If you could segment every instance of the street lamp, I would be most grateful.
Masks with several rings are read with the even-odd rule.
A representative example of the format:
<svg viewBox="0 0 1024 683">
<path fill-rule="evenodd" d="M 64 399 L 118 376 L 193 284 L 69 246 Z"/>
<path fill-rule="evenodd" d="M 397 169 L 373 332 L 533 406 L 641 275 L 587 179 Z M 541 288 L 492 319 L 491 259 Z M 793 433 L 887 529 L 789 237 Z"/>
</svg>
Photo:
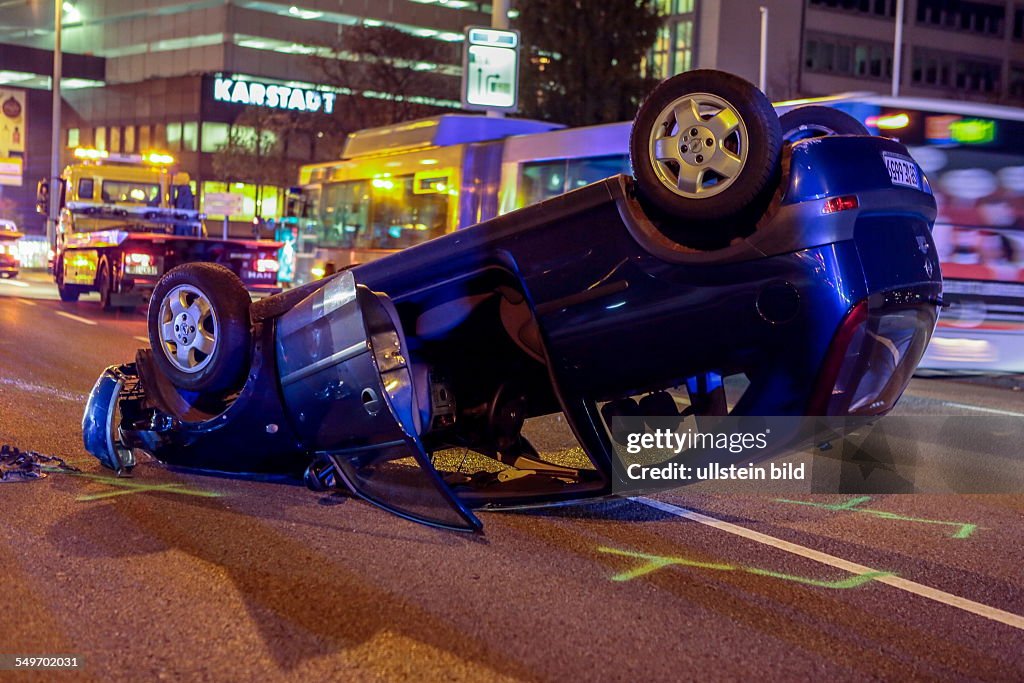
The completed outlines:
<svg viewBox="0 0 1024 683">
<path fill-rule="evenodd" d="M 50 204 L 47 225 L 47 237 L 50 249 L 55 246 L 56 227 L 59 220 L 60 180 L 60 158 L 62 146 L 61 124 L 62 32 L 64 14 L 71 24 L 81 23 L 82 15 L 76 6 L 66 0 L 54 0 L 54 37 L 53 72 L 51 84 L 52 102 L 50 193 Z"/>
<path fill-rule="evenodd" d="M 55 245 L 56 227 L 59 220 L 60 176 L 61 128 L 61 92 L 62 62 L 61 41 L 62 21 L 65 5 L 69 5 L 80 20 L 77 10 L 69 3 L 58 0 L 54 0 L 54 35 L 53 72 L 51 84 L 52 98 L 51 157 L 49 218 L 47 222 L 47 235 L 48 247 L 52 249 Z"/>
</svg>

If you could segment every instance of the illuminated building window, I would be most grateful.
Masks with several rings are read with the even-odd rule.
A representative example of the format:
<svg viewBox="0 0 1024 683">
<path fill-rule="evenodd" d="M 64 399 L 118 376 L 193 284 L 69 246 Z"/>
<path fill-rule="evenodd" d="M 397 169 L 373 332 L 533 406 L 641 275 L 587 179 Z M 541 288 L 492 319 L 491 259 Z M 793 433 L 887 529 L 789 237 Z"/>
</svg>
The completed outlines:
<svg viewBox="0 0 1024 683">
<path fill-rule="evenodd" d="M 67 130 L 67 148 L 74 148 L 80 146 L 80 132 L 78 128 L 71 128 Z"/>
<path fill-rule="evenodd" d="M 124 129 L 122 140 L 123 140 L 123 151 L 126 153 L 134 153 L 137 151 L 136 146 L 136 131 L 135 126 L 128 125 Z"/>
<path fill-rule="evenodd" d="M 695 33 L 694 29 L 695 17 L 693 0 L 660 0 L 658 7 L 659 11 L 665 18 L 665 23 L 659 29 L 652 47 L 642 64 L 642 71 L 649 76 L 662 79 L 691 69 Z"/>
<path fill-rule="evenodd" d="M 107 150 L 107 127 L 97 127 L 95 130 L 94 147 L 100 150 Z"/>
<path fill-rule="evenodd" d="M 166 123 L 166 139 L 168 151 L 181 151 L 182 136 L 181 131 L 181 122 Z"/>
<path fill-rule="evenodd" d="M 241 194 L 243 198 L 242 207 L 242 213 L 231 217 L 232 221 L 244 221 L 251 222 L 257 215 L 268 217 L 279 215 L 279 200 L 284 192 L 282 188 L 267 185 L 259 186 L 249 183 L 228 183 L 207 181 L 202 183 L 202 197 L 204 201 L 207 193 L 226 193 Z M 208 214 L 209 218 L 216 220 L 224 219 L 222 215 L 214 214 Z"/>
<path fill-rule="evenodd" d="M 202 140 L 201 151 L 207 153 L 217 152 L 220 148 L 228 143 L 229 139 L 229 126 L 227 123 L 205 122 L 202 125 Z"/>
<path fill-rule="evenodd" d="M 197 151 L 198 145 L 198 122 L 186 122 L 182 124 L 181 145 L 182 151 L 191 152 Z"/>
</svg>

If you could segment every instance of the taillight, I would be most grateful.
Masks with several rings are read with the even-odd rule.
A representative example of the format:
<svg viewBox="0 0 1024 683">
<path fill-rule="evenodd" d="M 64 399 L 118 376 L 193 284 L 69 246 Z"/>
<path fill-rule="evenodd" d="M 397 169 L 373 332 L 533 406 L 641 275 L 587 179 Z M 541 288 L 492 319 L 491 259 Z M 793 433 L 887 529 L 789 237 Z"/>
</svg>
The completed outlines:
<svg viewBox="0 0 1024 683">
<path fill-rule="evenodd" d="M 822 209 L 822 214 L 829 214 L 857 208 L 860 204 L 856 195 L 848 195 L 846 196 L 832 197 L 825 202 Z"/>
<path fill-rule="evenodd" d="M 818 378 L 817 384 L 808 409 L 808 415 L 815 416 L 823 416 L 828 415 L 828 410 L 837 381 L 852 340 L 863 325 L 867 318 L 868 306 L 867 300 L 863 300 L 854 306 L 845 317 L 830 346 Z"/>
<path fill-rule="evenodd" d="M 142 253 L 129 253 L 125 255 L 125 260 L 126 264 L 142 266 L 148 266 L 152 265 L 152 259 L 151 255 Z"/>
<path fill-rule="evenodd" d="M 157 275 L 157 269 L 156 260 L 153 255 L 145 253 L 129 252 L 124 255 L 124 259 L 125 273 L 132 275 L 145 275 L 150 276 Z"/>
<path fill-rule="evenodd" d="M 274 258 L 260 258 L 255 261 L 255 268 L 257 272 L 262 273 L 272 272 L 275 273 L 279 271 L 280 267 L 278 260 Z"/>
<path fill-rule="evenodd" d="M 825 357 L 807 413 L 814 416 L 870 416 L 884 414 L 891 410 L 907 386 L 931 336 L 937 314 L 935 305 L 895 303 L 891 301 L 877 308 L 869 308 L 866 299 L 853 307 L 842 322 Z"/>
</svg>

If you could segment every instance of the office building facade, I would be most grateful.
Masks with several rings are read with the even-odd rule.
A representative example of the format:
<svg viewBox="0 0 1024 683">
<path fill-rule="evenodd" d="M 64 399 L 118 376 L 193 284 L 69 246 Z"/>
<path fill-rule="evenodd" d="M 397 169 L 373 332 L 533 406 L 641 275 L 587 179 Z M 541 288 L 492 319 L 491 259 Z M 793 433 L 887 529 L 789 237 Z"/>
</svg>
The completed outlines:
<svg viewBox="0 0 1024 683">
<path fill-rule="evenodd" d="M 245 211 L 236 218 L 236 231 L 256 215 L 279 216 L 283 189 L 297 164 L 334 158 L 340 147 L 335 130 L 354 127 L 351 118 L 341 128 L 328 126 L 351 113 L 353 91 L 360 100 L 394 101 L 395 95 L 438 111 L 457 111 L 463 28 L 490 22 L 491 5 L 462 0 L 236 0 L 80 0 L 65 3 L 63 49 L 65 53 L 63 147 L 94 146 L 116 154 L 158 149 L 171 152 L 196 183 L 197 195 L 228 190 L 246 195 Z M 666 20 L 644 64 L 647 72 L 660 78 L 695 68 L 725 69 L 758 82 L 761 6 L 768 8 L 767 93 L 776 100 L 857 90 L 890 91 L 896 0 L 655 0 Z M 1024 0 L 906 0 L 900 94 L 929 97 L 952 97 L 1024 105 Z M 48 93 L 53 33 L 49 3 L 14 2 L 0 8 L 0 87 L 26 89 L 30 114 L 22 187 L 0 186 L 0 213 L 15 214 L 32 232 L 42 230 L 42 219 L 31 212 L 35 181 L 48 174 L 49 130 Z M 284 156 L 256 166 L 276 168 L 280 177 L 230 177 L 217 155 L 240 134 L 253 134 L 270 115 L 287 116 L 294 127 L 276 153 Z M 350 46 L 352 33 L 357 26 L 392 29 L 429 47 L 422 59 L 389 56 L 387 43 L 374 54 Z M 372 69 L 387 61 L 411 78 L 400 78 L 402 92 Z M 350 77 L 362 85 L 347 88 Z"/>
</svg>

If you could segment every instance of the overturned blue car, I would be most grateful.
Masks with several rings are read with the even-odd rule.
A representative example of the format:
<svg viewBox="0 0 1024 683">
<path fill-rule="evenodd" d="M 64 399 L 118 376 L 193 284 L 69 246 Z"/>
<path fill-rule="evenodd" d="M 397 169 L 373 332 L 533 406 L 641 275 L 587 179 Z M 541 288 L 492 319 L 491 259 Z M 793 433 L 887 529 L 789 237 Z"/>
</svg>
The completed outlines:
<svg viewBox="0 0 1024 683">
<path fill-rule="evenodd" d="M 175 466 L 236 473 L 296 473 L 317 491 L 346 491 L 403 517 L 451 529 L 480 530 L 474 509 L 561 503 L 613 493 L 614 416 L 880 416 L 893 409 L 929 342 L 941 302 L 941 276 L 930 230 L 937 210 L 927 180 L 902 144 L 867 134 L 859 122 L 832 110 L 805 106 L 779 117 L 762 93 L 738 76 L 703 70 L 684 73 L 660 84 L 642 104 L 633 125 L 629 151 L 634 175 L 613 177 L 254 303 L 234 274 L 213 263 L 186 264 L 167 273 L 157 285 L 148 311 L 151 345 L 130 362 L 104 370 L 90 396 L 83 422 L 85 447 L 107 467 L 127 473 L 143 453 Z M 587 462 L 556 462 L 538 450 L 522 432 L 527 419 L 562 413 Z M 446 466 L 440 452 L 465 449 L 494 465 L 468 472 Z M 727 392 L 733 378 L 742 378 L 742 393 Z"/>
</svg>

